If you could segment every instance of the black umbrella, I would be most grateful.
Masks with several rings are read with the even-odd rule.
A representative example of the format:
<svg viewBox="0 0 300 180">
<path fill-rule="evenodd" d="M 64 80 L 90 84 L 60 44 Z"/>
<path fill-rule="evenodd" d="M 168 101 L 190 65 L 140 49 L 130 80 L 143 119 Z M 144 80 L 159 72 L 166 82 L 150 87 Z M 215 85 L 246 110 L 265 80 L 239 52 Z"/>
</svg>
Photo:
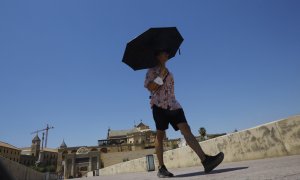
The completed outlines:
<svg viewBox="0 0 300 180">
<path fill-rule="evenodd" d="M 174 57 L 181 44 L 183 41 L 183 39 L 176 27 L 165 27 L 161 28 L 151 28 L 146 31 L 131 41 L 127 43 L 127 45 L 124 53 L 122 62 L 130 66 L 132 69 L 137 70 L 151 68 L 157 65 L 157 60 L 155 55 L 158 50 L 167 50 L 169 53 L 169 58 Z"/>
</svg>

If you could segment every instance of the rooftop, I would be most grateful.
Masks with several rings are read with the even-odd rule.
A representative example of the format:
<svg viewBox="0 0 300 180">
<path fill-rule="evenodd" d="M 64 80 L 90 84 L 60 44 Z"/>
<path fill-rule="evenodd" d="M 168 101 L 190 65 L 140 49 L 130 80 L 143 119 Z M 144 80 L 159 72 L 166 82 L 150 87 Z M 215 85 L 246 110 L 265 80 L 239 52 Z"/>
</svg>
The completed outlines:
<svg viewBox="0 0 300 180">
<path fill-rule="evenodd" d="M 0 141 L 0 146 L 3 147 L 9 148 L 13 149 L 20 150 L 20 148 L 18 148 L 12 145 L 5 142 Z"/>
<path fill-rule="evenodd" d="M 30 155 L 31 153 L 31 147 L 25 147 L 20 149 L 22 150 L 21 154 L 29 155 L 28 154 Z M 53 152 L 58 152 L 58 149 L 52 148 L 42 148 L 44 149 L 40 151 Z"/>
<path fill-rule="evenodd" d="M 132 128 L 134 129 L 124 130 L 110 130 L 109 133 L 109 138 L 119 136 L 117 137 L 122 136 L 127 136 L 127 134 L 131 133 L 138 132 L 137 128 Z"/>
</svg>

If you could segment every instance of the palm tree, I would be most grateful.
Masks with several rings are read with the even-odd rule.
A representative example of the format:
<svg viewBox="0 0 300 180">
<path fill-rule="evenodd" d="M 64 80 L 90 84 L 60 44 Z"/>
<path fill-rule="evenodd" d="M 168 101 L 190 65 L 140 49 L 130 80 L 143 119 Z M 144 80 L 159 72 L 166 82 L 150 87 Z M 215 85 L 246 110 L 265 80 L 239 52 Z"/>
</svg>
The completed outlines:
<svg viewBox="0 0 300 180">
<path fill-rule="evenodd" d="M 200 137 L 202 141 L 205 140 L 206 133 L 206 129 L 203 127 L 201 127 L 198 131 L 200 135 Z"/>
</svg>

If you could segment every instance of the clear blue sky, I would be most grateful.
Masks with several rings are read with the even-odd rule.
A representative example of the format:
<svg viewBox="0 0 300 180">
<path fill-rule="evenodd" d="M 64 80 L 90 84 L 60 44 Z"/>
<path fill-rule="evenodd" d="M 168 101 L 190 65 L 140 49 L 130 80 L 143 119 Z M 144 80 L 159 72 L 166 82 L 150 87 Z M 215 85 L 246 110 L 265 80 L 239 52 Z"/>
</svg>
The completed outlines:
<svg viewBox="0 0 300 180">
<path fill-rule="evenodd" d="M 58 147 L 64 138 L 68 146 L 97 145 L 97 140 L 106 138 L 108 126 L 115 130 L 132 128 L 135 120 L 137 124 L 141 119 L 153 129 L 155 128 L 149 103 L 148 93 L 143 86 L 146 70 L 134 71 L 121 62 L 126 43 L 150 27 L 176 26 L 185 39 L 181 47 L 181 54 L 173 58 L 167 65 L 175 77 L 175 85 L 176 97 L 183 107 L 187 118 L 195 135 L 200 127 L 205 127 L 208 133 L 229 133 L 236 129 L 241 130 L 300 113 L 300 0 L 265 0 L 193 1 L 158 0 L 148 1 L 114 1 L 80 0 L 26 1 L 0 0 L 0 140 L 19 147 L 30 146 L 33 136 L 30 132 L 44 128 L 48 123 L 56 128 L 49 131 L 48 147 Z M 179 138 L 181 134 L 171 129 L 167 131 L 169 138 Z"/>
</svg>

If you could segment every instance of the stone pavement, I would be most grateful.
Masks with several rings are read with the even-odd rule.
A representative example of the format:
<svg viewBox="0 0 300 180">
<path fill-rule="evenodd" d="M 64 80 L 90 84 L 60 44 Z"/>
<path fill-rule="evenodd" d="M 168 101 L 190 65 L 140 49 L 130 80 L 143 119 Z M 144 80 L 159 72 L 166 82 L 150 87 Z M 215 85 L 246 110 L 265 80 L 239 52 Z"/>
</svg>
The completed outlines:
<svg viewBox="0 0 300 180">
<path fill-rule="evenodd" d="M 168 169 L 173 173 L 177 175 L 171 179 L 186 179 L 209 180 L 261 180 L 300 180 L 300 155 L 295 155 L 293 156 L 289 156 L 274 158 L 256 160 L 236 162 L 226 163 L 222 164 L 209 174 L 203 174 L 203 166 L 195 167 L 182 168 L 172 169 Z M 92 177 L 81 179 L 94 180 L 146 180 L 159 179 L 156 175 L 155 170 L 151 172 L 130 173 L 113 175 Z"/>
</svg>

